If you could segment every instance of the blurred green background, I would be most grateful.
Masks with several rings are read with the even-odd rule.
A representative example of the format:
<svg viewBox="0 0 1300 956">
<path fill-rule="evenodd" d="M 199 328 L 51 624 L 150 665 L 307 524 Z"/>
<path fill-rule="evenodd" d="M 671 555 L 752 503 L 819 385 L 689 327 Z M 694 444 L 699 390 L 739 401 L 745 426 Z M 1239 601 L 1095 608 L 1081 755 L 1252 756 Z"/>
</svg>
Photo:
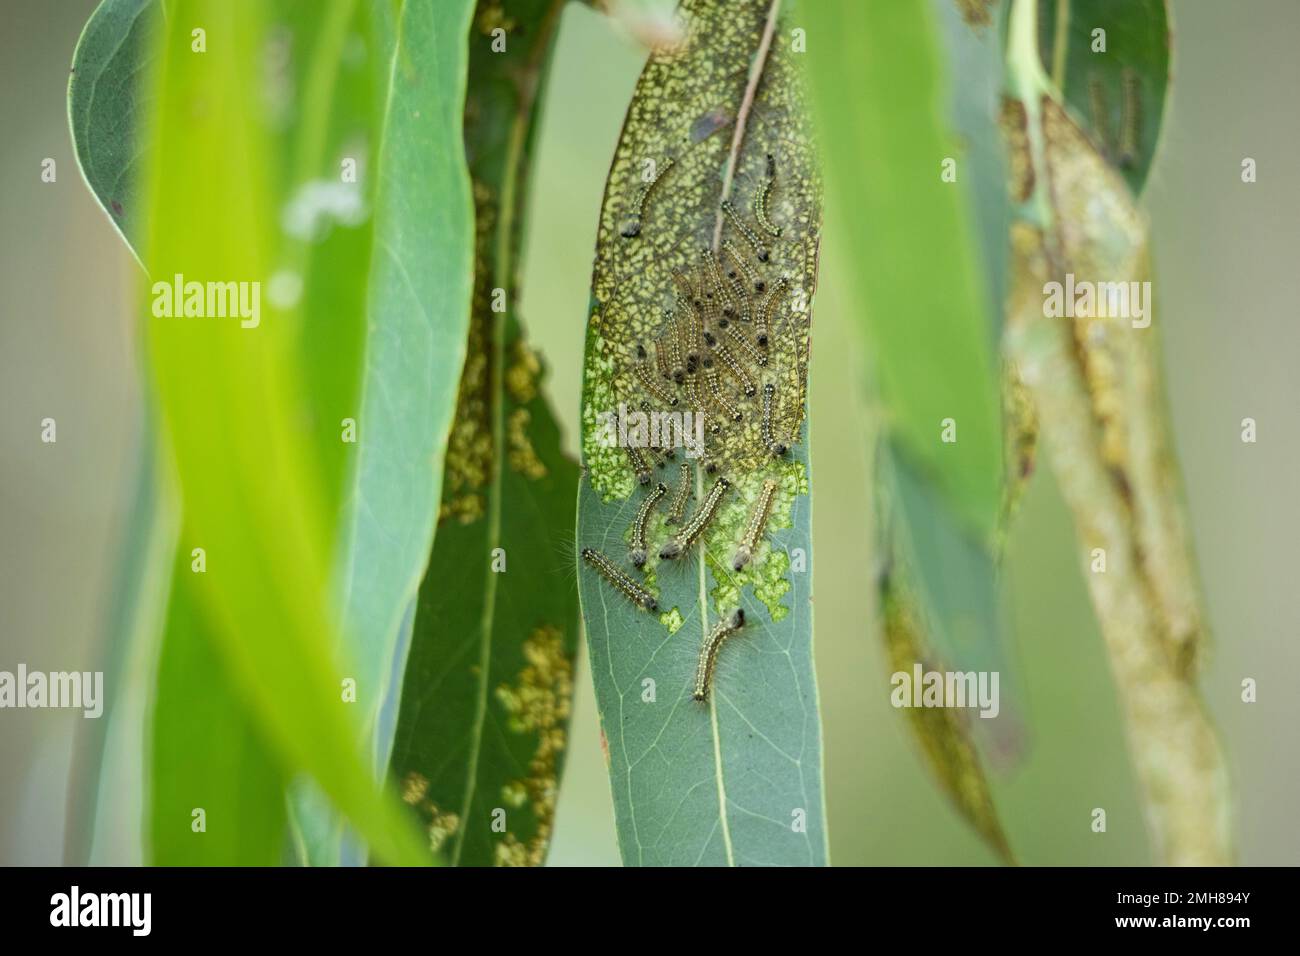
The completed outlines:
<svg viewBox="0 0 1300 956">
<path fill-rule="evenodd" d="M 1233 770 L 1241 861 L 1254 864 L 1300 864 L 1300 750 L 1293 738 L 1300 716 L 1300 592 L 1293 580 L 1300 516 L 1293 490 L 1300 467 L 1297 315 L 1292 291 L 1299 245 L 1300 193 L 1293 170 L 1300 139 L 1293 98 L 1300 83 L 1300 7 L 1291 0 L 1216 3 L 1174 2 L 1174 81 L 1163 146 L 1145 202 L 1151 218 L 1169 393 L 1216 643 L 1202 685 Z M 68 141 L 65 100 L 68 63 L 93 0 L 3 0 L 0 179 L 3 316 L 0 326 L 0 462 L 0 669 L 97 670 L 98 644 L 115 566 L 115 536 L 125 516 L 138 402 L 129 287 L 134 263 L 80 180 Z M 993 859 L 933 788 L 899 714 L 889 706 L 887 666 L 872 627 L 868 436 L 871 414 L 861 383 L 867 363 L 846 320 L 853 307 L 836 279 L 854 266 L 826 244 L 815 320 L 811 394 L 817 634 L 832 860 L 837 864 L 983 864 Z M 1031 739 L 1025 760 L 997 776 L 996 797 L 1012 842 L 1026 863 L 1136 864 L 1149 859 L 1106 661 L 1079 572 L 1071 521 L 1044 471 L 1027 497 L 1013 540 L 1006 588 Z M 551 366 L 550 388 L 572 452 L 595 226 L 608 163 L 644 53 L 595 13 L 572 5 L 565 14 L 547 99 L 527 234 L 522 317 Z M 54 711 L 3 710 L 0 721 L 0 864 L 50 864 L 61 859 L 73 733 L 82 718 Z M 611 802 L 584 663 L 550 862 L 573 865 L 617 864 Z M 96 862 L 136 862 L 139 757 L 127 746 L 109 767 L 118 807 L 97 848 Z M 1260 424 L 1257 445 L 1240 443 L 1240 420 L 1249 415 Z M 39 442 L 40 420 L 58 420 L 58 444 Z M 1107 809 L 1108 833 L 1089 831 L 1091 808 Z M 1257 159 L 1259 182 L 1241 184 L 1240 161 Z M 1240 702 L 1240 681 L 1258 680 L 1258 703 Z M 57 183 L 39 181 L 45 157 L 57 161 Z"/>
</svg>

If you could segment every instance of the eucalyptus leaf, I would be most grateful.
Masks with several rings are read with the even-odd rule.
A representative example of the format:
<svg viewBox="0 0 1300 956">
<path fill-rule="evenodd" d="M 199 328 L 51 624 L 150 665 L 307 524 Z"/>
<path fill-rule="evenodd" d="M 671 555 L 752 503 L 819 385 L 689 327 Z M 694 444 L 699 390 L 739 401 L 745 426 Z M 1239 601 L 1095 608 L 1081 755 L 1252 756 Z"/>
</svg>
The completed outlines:
<svg viewBox="0 0 1300 956">
<path fill-rule="evenodd" d="M 401 628 L 428 564 L 457 387 L 466 354 L 472 278 L 474 216 L 461 132 L 467 68 L 466 36 L 473 7 L 471 0 L 410 0 L 391 22 L 384 4 L 369 8 L 377 47 L 383 49 L 391 76 L 371 160 L 375 165 L 374 225 L 364 313 L 368 316 L 358 399 L 356 457 L 343 492 L 337 578 L 347 659 L 353 664 L 367 750 L 376 776 L 385 768 L 393 739 L 380 737 L 384 704 L 399 694 L 405 651 Z M 317 798 L 299 793 L 294 815 L 311 863 L 338 863 L 342 849 L 341 823 Z"/>
<path fill-rule="evenodd" d="M 652 53 L 636 87 L 607 183 L 598 233 L 583 390 L 583 476 L 578 502 L 579 587 L 623 859 L 627 864 L 818 865 L 827 861 L 819 715 L 811 645 L 811 492 L 805 436 L 809 337 L 821 218 L 819 178 L 802 88 L 799 7 L 779 2 L 688 0 L 679 7 L 682 41 Z M 617 424 L 644 404 L 657 415 L 690 412 L 700 430 L 657 439 L 662 455 Z M 630 564 L 639 513 L 660 482 L 666 489 L 647 513 L 645 571 Z M 712 658 L 709 638 L 725 640 Z"/>
<path fill-rule="evenodd" d="M 537 865 L 548 848 L 566 747 L 579 623 L 576 591 L 553 582 L 566 563 L 559 550 L 573 530 L 578 465 L 561 453 L 559 428 L 542 392 L 542 361 L 525 343 L 518 317 L 518 248 L 544 71 L 564 0 L 534 0 L 512 4 L 502 50 L 494 50 L 490 18 L 472 30 L 465 135 L 476 204 L 475 287 L 467 356 L 448 450 L 437 535 L 417 606 L 391 767 L 406 800 L 419 810 L 431 845 L 458 865 Z"/>
<path fill-rule="evenodd" d="M 185 509 L 181 551 L 203 548 L 204 564 L 194 570 L 193 593 L 209 624 L 215 647 L 286 775 L 309 773 L 353 819 L 382 858 L 394 863 L 426 860 L 401 810 L 376 790 L 356 745 L 358 729 L 340 680 L 333 613 L 326 588 L 328 547 L 335 514 L 316 478 L 310 437 L 301 430 L 302 373 L 294 346 L 302 328 L 291 297 L 269 295 L 264 313 L 200 322 L 157 314 L 162 289 L 175 276 L 238 282 L 270 281 L 276 263 L 274 225 L 280 220 L 263 112 L 274 107 L 261 97 L 259 64 L 265 62 L 267 31 L 263 7 L 194 2 L 172 8 L 158 42 L 163 53 L 154 82 L 158 94 L 149 142 L 147 263 L 151 274 L 168 278 L 154 285 L 154 315 L 147 324 L 150 362 L 163 424 Z M 412 42 L 430 38 L 430 18 L 415 12 Z M 209 39 L 202 55 L 195 55 L 194 23 L 201 23 Z"/>
<path fill-rule="evenodd" d="M 1171 35 L 1167 0 L 1039 0 L 1039 44 L 1045 68 L 1083 124 L 1095 147 L 1120 172 L 1133 194 L 1141 195 L 1157 152 L 1171 73 Z"/>
<path fill-rule="evenodd" d="M 1164 400 L 1158 348 L 1161 314 L 1151 293 L 1147 224 L 1126 182 L 1106 159 L 1043 70 L 1038 51 L 1037 3 L 1014 0 L 1009 30 L 1007 86 L 1015 122 L 1007 129 L 1019 200 L 1012 226 L 1013 274 L 1007 348 L 1032 399 L 1059 487 L 1076 520 L 1080 560 L 1110 657 L 1157 859 L 1172 865 L 1225 865 L 1233 860 L 1228 783 L 1224 758 L 1196 686 L 1196 662 L 1208 632 Z M 1054 313 L 1049 292 L 1077 275 L 1082 283 L 1111 283 L 1132 293 L 1121 308 L 1078 307 L 1069 313 Z"/>
<path fill-rule="evenodd" d="M 927 670 L 1009 671 L 1009 660 L 998 597 L 995 545 L 1002 507 L 1003 474 L 995 348 L 1001 320 L 1009 207 L 996 108 L 1001 78 L 999 3 L 830 4 L 812 6 L 810 31 L 820 51 L 811 63 L 819 125 L 826 152 L 828 188 L 837 209 L 850 210 L 832 228 L 861 265 L 849 279 L 865 349 L 884 411 L 883 441 L 877 460 L 881 629 L 891 666 L 908 675 L 917 662 Z M 959 720 L 910 714 L 924 756 L 945 793 L 1001 857 L 1011 856 L 995 812 L 974 736 Z M 1013 756 L 1021 735 L 1010 706 L 984 734 L 1002 756 Z M 841 95 L 846 87 L 864 92 L 852 98 Z"/>
</svg>

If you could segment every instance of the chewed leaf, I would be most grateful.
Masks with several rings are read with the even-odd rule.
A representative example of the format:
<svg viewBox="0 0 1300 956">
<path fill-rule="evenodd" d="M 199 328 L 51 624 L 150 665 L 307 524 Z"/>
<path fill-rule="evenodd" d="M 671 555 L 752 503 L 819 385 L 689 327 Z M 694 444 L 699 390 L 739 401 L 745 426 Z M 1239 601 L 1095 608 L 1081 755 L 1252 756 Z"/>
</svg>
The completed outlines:
<svg viewBox="0 0 1300 956">
<path fill-rule="evenodd" d="M 1074 515 L 1089 590 L 1108 648 L 1157 857 L 1168 864 L 1222 865 L 1232 860 L 1227 784 L 1223 758 L 1196 688 L 1194 664 L 1206 630 L 1163 396 L 1158 355 L 1159 315 L 1154 314 L 1145 222 L 1127 185 L 1039 66 L 1035 4 L 1017 3 L 1011 17 L 1008 87 L 1026 136 L 1010 144 L 1033 174 L 1011 230 L 1012 272 L 1007 348 L 1035 409 L 1061 493 Z"/>
<path fill-rule="evenodd" d="M 826 860 L 816 693 L 811 658 L 809 479 L 805 421 L 810 327 L 821 221 L 820 188 L 798 66 L 785 21 L 790 5 L 757 1 L 688 0 L 679 8 L 682 42 L 652 55 L 637 86 L 610 172 L 600 221 L 585 362 L 582 442 L 585 470 L 579 497 L 579 579 L 599 708 L 608 743 L 620 843 L 625 863 L 820 864 Z"/>
</svg>

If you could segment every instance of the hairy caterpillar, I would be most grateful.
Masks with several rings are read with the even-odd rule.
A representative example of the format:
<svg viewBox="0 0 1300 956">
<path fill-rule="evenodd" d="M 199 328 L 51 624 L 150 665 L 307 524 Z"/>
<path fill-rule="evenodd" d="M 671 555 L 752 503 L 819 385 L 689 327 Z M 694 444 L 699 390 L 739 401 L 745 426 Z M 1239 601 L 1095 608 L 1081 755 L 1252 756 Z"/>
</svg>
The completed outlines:
<svg viewBox="0 0 1300 956">
<path fill-rule="evenodd" d="M 665 483 L 660 482 L 643 500 L 638 510 L 633 524 L 632 535 L 629 557 L 632 564 L 639 568 L 644 566 L 647 558 L 646 531 L 650 516 L 658 502 L 668 492 Z"/>
<path fill-rule="evenodd" d="M 705 248 L 700 251 L 707 281 L 714 291 L 713 294 L 720 303 L 722 315 L 729 318 L 736 316 L 737 312 L 735 300 L 730 289 L 724 279 L 718 259 L 711 249 Z M 706 300 L 710 297 L 706 293 Z"/>
<path fill-rule="evenodd" d="M 672 371 L 669 364 L 669 358 L 667 350 L 660 341 L 656 340 L 654 344 L 655 358 L 656 367 L 661 377 L 666 380 L 670 380 L 673 378 Z"/>
<path fill-rule="evenodd" d="M 619 568 L 605 555 L 596 549 L 584 548 L 581 553 L 584 560 L 591 565 L 612 585 L 634 604 L 648 611 L 655 612 L 658 608 L 657 599 L 643 586 Z"/>
<path fill-rule="evenodd" d="M 714 401 L 722 410 L 724 414 L 734 422 L 740 422 L 744 416 L 731 400 L 722 387 L 715 365 L 711 357 L 705 357 L 703 361 L 703 374 L 707 385 Z"/>
<path fill-rule="evenodd" d="M 744 281 L 756 292 L 761 293 L 766 290 L 766 282 L 744 259 L 737 247 L 729 240 L 724 240 L 722 244 L 724 252 L 729 256 L 736 268 L 727 274 L 734 280 L 739 276 L 743 276 Z M 735 280 L 733 287 L 742 298 L 749 294 L 739 282 Z"/>
<path fill-rule="evenodd" d="M 723 642 L 742 627 L 746 621 L 743 608 L 737 608 L 732 614 L 719 620 L 705 640 L 700 652 L 692 698 L 698 702 L 706 701 L 708 696 L 719 650 Z"/>
<path fill-rule="evenodd" d="M 673 270 L 672 280 L 678 291 L 678 295 L 686 302 L 698 309 L 701 304 L 695 288 L 692 284 L 688 275 L 680 270 Z"/>
<path fill-rule="evenodd" d="M 767 205 L 771 189 L 773 188 L 776 174 L 775 159 L 771 153 L 766 155 L 766 177 L 760 184 L 754 198 L 753 210 L 756 221 L 763 230 L 773 237 L 779 237 L 782 233 L 781 227 L 775 225 L 769 220 Z"/>
<path fill-rule="evenodd" d="M 762 443 L 774 457 L 782 456 L 788 451 L 786 444 L 778 442 L 775 438 L 773 424 L 775 389 L 773 384 L 769 383 L 764 385 L 763 391 L 762 414 L 760 429 L 760 435 Z"/>
<path fill-rule="evenodd" d="M 760 347 L 766 348 L 769 341 L 769 331 L 771 324 L 773 308 L 779 297 L 789 285 L 788 277 L 782 276 L 775 283 L 758 310 L 758 318 L 755 329 L 755 338 Z"/>
<path fill-rule="evenodd" d="M 640 484 L 648 484 L 651 476 L 650 467 L 646 460 L 645 456 L 639 448 L 624 446 L 624 450 Z"/>
<path fill-rule="evenodd" d="M 1141 130 L 1143 120 L 1140 76 L 1133 68 L 1125 68 L 1122 74 L 1123 97 L 1122 106 L 1122 127 L 1118 155 L 1119 163 L 1125 167 L 1132 167 L 1137 161 L 1140 148 Z"/>
<path fill-rule="evenodd" d="M 1113 145 L 1109 108 L 1104 81 L 1100 73 L 1093 71 L 1089 73 L 1088 82 L 1089 109 L 1093 128 L 1100 146 L 1105 153 L 1110 153 Z"/>
<path fill-rule="evenodd" d="M 633 372 L 641 386 L 650 394 L 659 401 L 670 406 L 675 406 L 679 403 L 677 396 L 670 393 L 662 381 L 653 374 L 648 365 L 643 361 L 633 366 Z"/>
<path fill-rule="evenodd" d="M 619 233 L 625 238 L 634 238 L 640 234 L 642 221 L 644 217 L 646 203 L 653 189 L 664 177 L 674 164 L 673 159 L 667 158 L 661 166 L 656 167 L 654 178 L 642 186 L 637 203 L 635 214 L 625 223 Z"/>
<path fill-rule="evenodd" d="M 726 338 L 727 342 L 739 349 L 745 356 L 757 366 L 764 367 L 768 364 L 768 357 L 766 353 L 760 351 L 753 342 L 746 337 L 727 333 Z"/>
<path fill-rule="evenodd" d="M 689 462 L 682 462 L 679 467 L 679 484 L 665 519 L 665 524 L 677 524 L 683 517 L 692 492 L 692 471 Z"/>
<path fill-rule="evenodd" d="M 701 328 L 701 317 L 698 311 L 693 307 L 688 305 L 685 311 L 677 313 L 677 325 L 680 337 L 680 345 L 685 361 L 685 370 L 687 374 L 693 374 L 698 366 L 699 359 Z"/>
<path fill-rule="evenodd" d="M 753 378 L 732 351 L 723 343 L 706 331 L 704 340 L 741 385 L 746 397 L 751 397 L 756 394 L 757 387 Z"/>
<path fill-rule="evenodd" d="M 669 367 L 671 377 L 679 386 L 685 379 L 685 369 L 684 352 L 679 322 L 671 311 L 666 311 L 664 315 L 665 328 L 662 335 L 666 342 L 666 362 Z"/>
<path fill-rule="evenodd" d="M 761 262 L 769 261 L 769 252 L 759 236 L 744 221 L 733 205 L 729 200 L 724 200 L 721 204 L 721 209 L 734 229 L 739 232 L 754 251 L 756 258 Z"/>
<path fill-rule="evenodd" d="M 733 557 L 733 571 L 740 572 L 751 560 L 761 538 L 767 521 L 778 484 L 776 479 L 768 478 L 764 482 L 746 528 Z"/>
<path fill-rule="evenodd" d="M 660 559 L 673 559 L 679 556 L 695 543 L 717 513 L 723 497 L 730 486 L 729 480 L 724 477 L 719 477 L 696 512 L 682 528 L 678 534 L 665 543 L 660 552 Z"/>
</svg>

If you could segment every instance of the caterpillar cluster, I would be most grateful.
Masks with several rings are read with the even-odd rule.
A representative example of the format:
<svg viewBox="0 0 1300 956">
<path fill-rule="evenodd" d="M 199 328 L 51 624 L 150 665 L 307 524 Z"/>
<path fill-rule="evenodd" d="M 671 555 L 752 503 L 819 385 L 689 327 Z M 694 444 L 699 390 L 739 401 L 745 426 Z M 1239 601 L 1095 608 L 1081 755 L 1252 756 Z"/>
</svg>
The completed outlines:
<svg viewBox="0 0 1300 956">
<path fill-rule="evenodd" d="M 677 444 L 651 425 L 648 441 L 626 441 L 621 454 L 635 479 L 626 564 L 621 567 L 603 553 L 586 548 L 582 556 L 607 584 L 640 609 L 657 612 L 658 604 L 641 574 L 652 555 L 660 567 L 685 560 L 710 531 L 743 478 L 767 472 L 799 442 L 805 413 L 809 298 L 816 271 L 816 234 L 790 237 L 790 205 L 773 205 L 783 194 L 775 158 L 769 154 L 750 193 L 719 199 L 715 227 L 673 238 L 657 209 L 684 188 L 682 164 L 664 163 L 654 178 L 639 185 L 612 240 L 645 267 L 624 272 L 597 317 L 618 407 L 676 415 L 699 447 Z M 779 486 L 776 478 L 765 478 L 739 533 L 729 565 L 738 573 L 762 556 L 760 549 Z M 701 646 L 693 698 L 706 701 L 720 644 L 744 624 L 744 612 L 737 607 L 723 614 Z M 688 460 L 680 463 L 676 482 L 654 474 L 673 458 L 674 447 L 686 447 Z M 662 298 L 656 301 L 644 291 L 661 283 Z M 675 180 L 670 187 L 662 182 L 671 170 Z"/>
</svg>

